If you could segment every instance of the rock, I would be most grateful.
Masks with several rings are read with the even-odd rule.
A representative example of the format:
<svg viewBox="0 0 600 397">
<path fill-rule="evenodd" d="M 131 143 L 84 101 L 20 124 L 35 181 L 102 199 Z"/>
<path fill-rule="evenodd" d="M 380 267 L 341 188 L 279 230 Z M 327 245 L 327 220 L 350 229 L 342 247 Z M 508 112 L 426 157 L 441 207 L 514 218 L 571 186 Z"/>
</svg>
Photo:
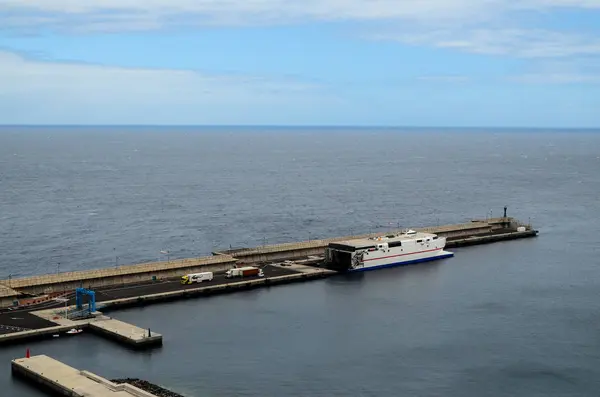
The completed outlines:
<svg viewBox="0 0 600 397">
<path fill-rule="evenodd" d="M 127 383 L 137 387 L 158 397 L 184 397 L 184 396 L 161 387 L 144 380 L 132 378 L 127 378 L 123 379 L 114 379 L 110 381 L 117 384 Z"/>
</svg>

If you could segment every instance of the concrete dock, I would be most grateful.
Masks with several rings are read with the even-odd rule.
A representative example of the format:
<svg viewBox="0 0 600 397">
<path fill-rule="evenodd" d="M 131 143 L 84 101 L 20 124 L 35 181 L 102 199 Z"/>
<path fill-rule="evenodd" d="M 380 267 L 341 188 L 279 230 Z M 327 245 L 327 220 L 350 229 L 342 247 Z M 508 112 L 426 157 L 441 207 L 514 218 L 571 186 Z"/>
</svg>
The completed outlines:
<svg viewBox="0 0 600 397">
<path fill-rule="evenodd" d="M 18 330 L 14 332 L 7 332 L 0 335 L 0 345 L 14 343 L 20 341 L 38 339 L 46 337 L 52 337 L 56 335 L 68 337 L 76 337 L 78 334 L 66 334 L 66 332 L 72 329 L 80 329 L 85 331 L 89 331 L 135 348 L 143 348 L 162 345 L 162 335 L 147 329 L 144 329 L 104 315 L 100 312 L 93 313 L 93 317 L 77 320 L 72 320 L 64 317 L 58 316 L 55 309 L 45 310 L 20 314 L 38 318 L 42 322 L 42 326 L 38 329 Z"/>
<path fill-rule="evenodd" d="M 90 322 L 88 327 L 91 331 L 95 332 L 133 347 L 139 348 L 151 346 L 162 345 L 162 335 L 158 333 L 154 332 L 149 329 L 143 329 L 133 325 L 114 319 L 102 316 L 102 318 L 98 318 L 94 321 Z"/>
<path fill-rule="evenodd" d="M 178 278 L 183 274 L 208 271 L 215 272 L 225 271 L 240 263 L 247 265 L 260 265 L 287 260 L 296 260 L 317 255 L 323 255 L 329 243 L 360 238 L 381 236 L 394 231 L 385 232 L 285 243 L 259 247 L 220 251 L 215 251 L 212 256 L 172 260 L 160 262 L 120 266 L 116 268 L 95 269 L 6 280 L 0 280 L 0 307 L 23 306 L 33 304 L 43 304 L 50 301 L 62 293 L 81 287 L 94 290 L 142 283 L 153 284 L 169 278 Z M 536 236 L 538 231 L 512 217 L 501 217 L 473 221 L 459 224 L 428 227 L 413 227 L 417 231 L 434 233 L 447 238 L 448 247 L 489 243 L 497 241 Z"/>
<path fill-rule="evenodd" d="M 35 384 L 39 387 L 49 390 L 57 394 L 72 397 L 142 397 L 156 397 L 156 396 L 129 384 L 117 384 L 92 373 L 76 369 L 45 355 L 37 355 L 13 360 L 11 364 L 13 375 L 20 377 L 27 381 Z"/>
<path fill-rule="evenodd" d="M 41 337 L 51 337 L 72 328 L 84 328 L 134 347 L 145 347 L 162 343 L 162 335 L 153 332 L 129 325 L 107 318 L 98 312 L 91 318 L 75 321 L 64 317 L 65 311 L 72 315 L 75 308 L 75 292 L 71 287 L 75 284 L 92 288 L 98 308 L 104 311 L 129 306 L 137 306 L 166 301 L 217 294 L 311 280 L 336 275 L 335 271 L 323 268 L 325 249 L 329 243 L 349 239 L 380 236 L 393 232 L 389 231 L 364 235 L 350 236 L 216 252 L 210 257 L 185 259 L 154 263 L 124 266 L 114 269 L 91 270 L 0 281 L 0 318 L 0 344 Z M 435 233 L 447 238 L 446 248 L 459 247 L 533 237 L 539 232 L 530 226 L 510 217 L 474 220 L 466 223 L 413 229 L 419 231 Z M 227 269 L 244 264 L 262 267 L 265 277 L 252 277 L 245 279 L 227 279 L 224 274 Z M 178 281 L 183 273 L 209 270 L 214 273 L 214 279 L 199 284 L 183 285 Z"/>
</svg>

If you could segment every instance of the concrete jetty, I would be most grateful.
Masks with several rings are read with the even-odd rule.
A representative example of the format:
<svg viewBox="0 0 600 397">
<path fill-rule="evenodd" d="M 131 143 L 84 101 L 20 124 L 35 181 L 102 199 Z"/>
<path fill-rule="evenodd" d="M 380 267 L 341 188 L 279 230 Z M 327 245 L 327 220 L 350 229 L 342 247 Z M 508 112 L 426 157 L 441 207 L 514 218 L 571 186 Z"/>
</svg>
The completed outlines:
<svg viewBox="0 0 600 397">
<path fill-rule="evenodd" d="M 127 383 L 117 384 L 87 371 L 78 370 L 48 356 L 45 354 L 12 360 L 11 365 L 13 375 L 20 377 L 29 382 L 60 395 L 72 397 L 156 397 L 157 396 Z"/>
<path fill-rule="evenodd" d="M 100 312 L 94 312 L 91 317 L 78 320 L 73 320 L 57 315 L 57 310 L 53 309 L 27 313 L 28 315 L 38 317 L 45 320 L 52 321 L 53 326 L 2 334 L 0 336 L 0 345 L 35 339 L 57 335 L 62 335 L 74 337 L 78 334 L 66 334 L 66 332 L 72 329 L 88 330 L 97 334 L 135 348 L 144 348 L 161 345 L 163 339 L 162 335 L 156 332 L 138 327 L 104 315 Z"/>
<path fill-rule="evenodd" d="M 162 345 L 162 335 L 158 333 L 154 332 L 149 329 L 143 329 L 133 325 L 114 319 L 106 317 L 89 323 L 89 329 L 94 332 L 98 333 L 133 347 L 138 348 L 151 346 Z"/>
<path fill-rule="evenodd" d="M 340 241 L 381 236 L 394 231 L 389 230 L 384 232 L 287 243 L 213 252 L 212 256 L 124 266 L 112 268 L 89 270 L 39 276 L 8 280 L 0 280 L 0 308 L 23 306 L 31 304 L 43 304 L 66 292 L 82 286 L 89 289 L 97 289 L 146 283 L 150 285 L 159 283 L 163 280 L 178 278 L 183 274 L 208 271 L 213 272 L 225 271 L 241 263 L 261 266 L 265 264 L 289 260 L 296 260 L 312 256 L 322 256 L 329 243 Z M 537 232 L 529 224 L 525 224 L 512 217 L 481 219 L 459 224 L 417 228 L 411 228 L 417 231 L 434 233 L 447 238 L 447 248 L 537 236 Z"/>
<path fill-rule="evenodd" d="M 201 286 L 202 284 L 195 286 L 188 286 L 188 288 L 179 288 L 153 292 L 152 289 L 144 289 L 148 292 L 139 295 L 135 295 L 102 302 L 103 310 L 108 310 L 133 306 L 140 306 L 155 303 L 195 297 L 200 296 L 208 296 L 258 288 L 312 280 L 328 277 L 338 273 L 331 270 L 317 268 L 305 265 L 287 265 L 281 268 L 288 272 L 280 275 L 275 274 L 271 276 L 262 278 L 253 278 L 245 280 L 229 280 L 226 282 L 217 281 L 212 285 Z M 275 264 L 270 267 L 280 267 L 281 265 Z"/>
</svg>

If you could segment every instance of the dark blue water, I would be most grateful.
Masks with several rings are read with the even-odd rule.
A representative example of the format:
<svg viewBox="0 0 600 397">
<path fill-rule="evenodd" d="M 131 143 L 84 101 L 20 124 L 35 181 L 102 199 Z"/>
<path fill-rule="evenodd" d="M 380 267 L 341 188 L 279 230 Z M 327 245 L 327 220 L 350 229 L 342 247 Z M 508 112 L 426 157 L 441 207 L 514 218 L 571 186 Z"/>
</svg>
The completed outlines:
<svg viewBox="0 0 600 397">
<path fill-rule="evenodd" d="M 215 248 L 272 243 L 382 230 L 389 227 L 461 222 L 474 217 L 498 216 L 507 204 L 508 214 L 533 223 L 542 232 L 539 238 L 455 250 L 456 257 L 435 263 L 377 271 L 351 278 L 341 278 L 116 312 L 114 316 L 165 334 L 164 348 L 150 352 L 131 352 L 114 344 L 89 335 L 29 345 L 33 354 L 48 354 L 71 365 L 109 377 L 143 377 L 189 396 L 382 396 L 596 396 L 600 386 L 600 254 L 598 214 L 600 210 L 600 133 L 568 131 L 320 130 L 151 128 L 41 129 L 4 128 L 0 132 L 0 277 L 108 266 L 127 263 L 159 259 L 159 250 L 170 249 L 174 258 L 208 253 Z M 9 396 L 43 395 L 10 379 L 9 359 L 24 356 L 25 346 L 0 349 L 0 384 Z"/>
</svg>

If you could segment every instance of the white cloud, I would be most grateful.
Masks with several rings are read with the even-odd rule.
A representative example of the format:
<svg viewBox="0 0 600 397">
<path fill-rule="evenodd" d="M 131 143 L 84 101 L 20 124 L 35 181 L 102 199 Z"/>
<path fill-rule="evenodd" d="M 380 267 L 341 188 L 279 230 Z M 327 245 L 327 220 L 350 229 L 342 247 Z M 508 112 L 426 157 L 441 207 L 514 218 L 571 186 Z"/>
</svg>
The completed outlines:
<svg viewBox="0 0 600 397">
<path fill-rule="evenodd" d="M 600 61 L 593 60 L 589 60 L 582 62 L 576 59 L 568 58 L 558 61 L 538 60 L 531 62 L 521 74 L 509 76 L 507 81 L 529 84 L 542 84 L 546 85 L 567 84 L 581 84 L 585 83 L 587 85 L 600 83 Z"/>
<path fill-rule="evenodd" d="M 43 62 L 27 59 L 13 53 L 0 51 L 0 94 L 11 101 L 0 103 L 0 124 L 42 119 L 61 120 L 85 119 L 111 123 L 119 120 L 143 119 L 160 123 L 199 122 L 224 122 L 228 119 L 234 124 L 238 118 L 251 116 L 257 109 L 277 111 L 278 107 L 314 105 L 328 100 L 328 95 L 317 85 L 289 80 L 247 76 L 211 75 L 188 70 L 152 69 L 138 69 L 71 63 Z M 184 113 L 190 119 L 181 121 L 175 118 Z"/>
<path fill-rule="evenodd" d="M 329 0 L 305 0 L 301 1 L 283 0 L 0 0 L 0 29 L 11 29 L 30 34 L 41 27 L 72 33 L 154 30 L 187 26 L 268 24 L 272 25 L 311 21 L 357 21 L 367 23 L 361 27 L 369 32 L 367 36 L 413 44 L 439 47 L 480 54 L 503 55 L 507 54 L 522 57 L 563 57 L 600 53 L 600 39 L 592 35 L 583 35 L 533 28 L 534 24 L 520 25 L 518 17 L 524 13 L 534 17 L 566 8 L 600 10 L 600 0 Z M 383 26 L 394 26 L 395 31 L 385 33 Z"/>
<path fill-rule="evenodd" d="M 154 29 L 167 25 L 191 24 L 195 25 L 218 24 L 288 23 L 296 21 L 317 20 L 335 21 L 344 20 L 401 20 L 427 22 L 456 21 L 467 23 L 492 19 L 515 10 L 537 10 L 559 7 L 600 8 L 599 0 L 371 0 L 305 0 L 301 1 L 281 0 L 3 0 L 0 4 L 0 12 L 8 13 L 3 18 L 3 27 L 20 26 L 24 16 L 45 16 L 45 24 L 63 25 L 83 31 L 88 24 L 97 25 L 94 29 L 103 27 L 111 30 Z"/>
<path fill-rule="evenodd" d="M 507 81 L 530 84 L 541 84 L 545 85 L 552 84 L 563 84 L 586 83 L 600 83 L 600 75 L 573 74 L 559 73 L 533 73 L 529 74 L 525 74 L 509 77 Z"/>
<path fill-rule="evenodd" d="M 600 8 L 600 1 L 596 0 L 524 0 L 522 2 L 523 6 L 528 7 L 542 8 L 543 7 L 550 7 L 557 8 L 561 7 L 570 8 L 590 8 L 588 9 Z M 520 2 L 515 2 L 518 8 Z"/>
<path fill-rule="evenodd" d="M 600 39 L 596 37 L 537 29 L 526 30 L 522 29 L 487 29 L 453 30 L 447 29 L 430 31 L 423 33 L 387 33 L 372 35 L 373 39 L 393 40 L 412 45 L 425 45 L 443 48 L 449 48 L 471 53 L 493 55 L 509 55 L 526 58 L 551 58 L 600 54 Z"/>
<path fill-rule="evenodd" d="M 140 15 L 161 19 L 177 16 L 196 17 L 199 24 L 209 21 L 235 21 L 241 23 L 245 22 L 308 19 L 340 20 L 345 19 L 359 20 L 405 18 L 446 18 L 489 11 L 491 7 L 502 7 L 505 0 L 316 0 L 293 1 L 285 0 L 110 0 L 89 0 L 85 1 L 73 0 L 4 0 L 0 10 L 52 13 L 57 16 L 78 15 L 93 15 L 104 14 L 105 19 L 119 18 L 119 14 Z"/>
<path fill-rule="evenodd" d="M 428 75 L 426 76 L 419 76 L 416 80 L 427 81 L 437 82 L 450 83 L 461 83 L 466 82 L 470 80 L 470 76 L 458 75 Z"/>
</svg>

